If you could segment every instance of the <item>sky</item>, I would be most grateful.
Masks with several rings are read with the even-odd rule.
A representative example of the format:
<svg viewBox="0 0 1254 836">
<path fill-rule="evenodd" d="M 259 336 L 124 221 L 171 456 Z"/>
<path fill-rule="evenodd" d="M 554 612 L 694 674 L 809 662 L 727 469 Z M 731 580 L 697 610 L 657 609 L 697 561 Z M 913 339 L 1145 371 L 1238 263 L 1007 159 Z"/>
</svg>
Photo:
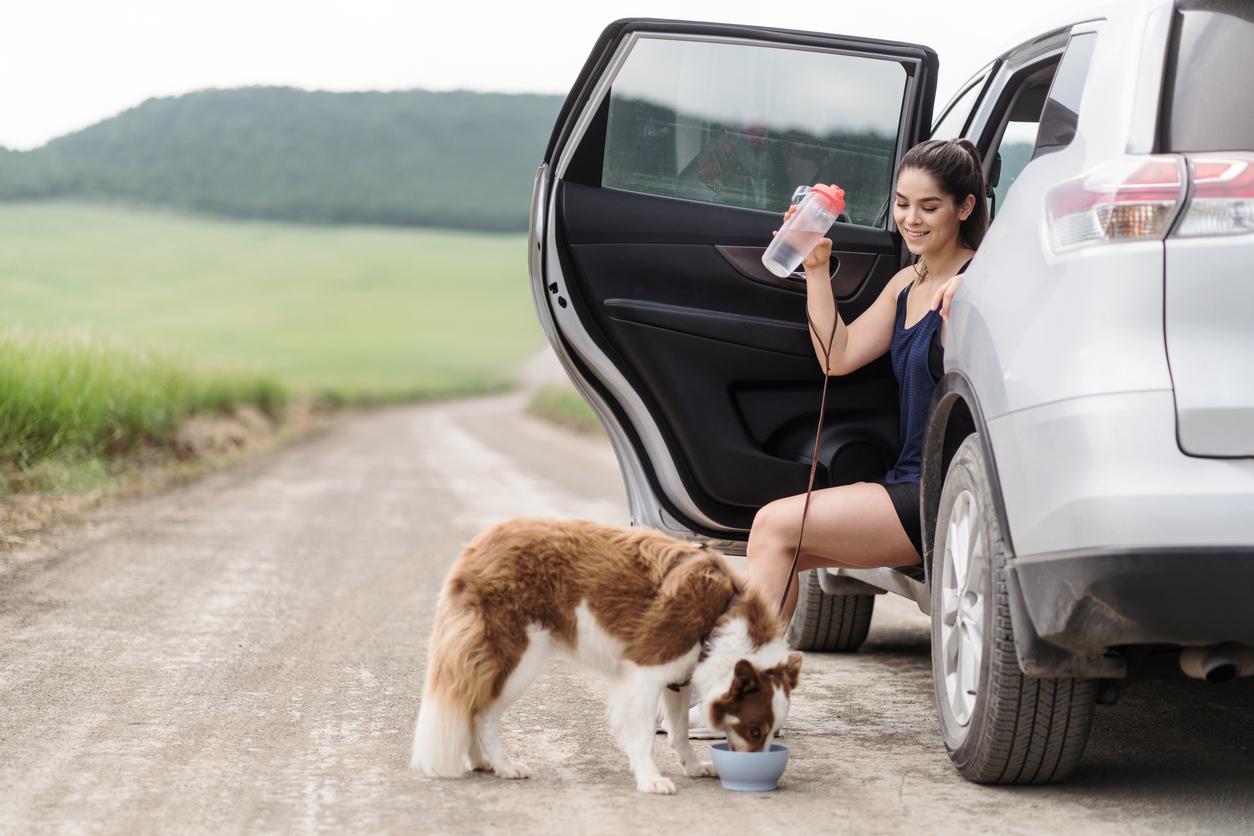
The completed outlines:
<svg viewBox="0 0 1254 836">
<path fill-rule="evenodd" d="M 193 3 L 170 0 L 45 0 L 38 2 L 5 1 L 0 43 L 0 146 L 27 149 L 116 114 L 151 97 L 175 95 L 203 88 L 271 84 L 328 90 L 464 89 L 503 92 L 567 93 L 602 27 L 620 17 L 657 17 L 750 24 L 881 38 L 930 45 L 941 58 L 936 102 L 943 105 L 962 82 L 999 51 L 1093 5 L 1092 0 L 1057 0 L 1026 7 L 999 0 L 839 0 L 774 2 L 739 0 L 673 0 L 669 2 L 600 2 L 397 0 L 217 0 Z M 1048 18 L 1031 9 L 1051 8 Z"/>
</svg>

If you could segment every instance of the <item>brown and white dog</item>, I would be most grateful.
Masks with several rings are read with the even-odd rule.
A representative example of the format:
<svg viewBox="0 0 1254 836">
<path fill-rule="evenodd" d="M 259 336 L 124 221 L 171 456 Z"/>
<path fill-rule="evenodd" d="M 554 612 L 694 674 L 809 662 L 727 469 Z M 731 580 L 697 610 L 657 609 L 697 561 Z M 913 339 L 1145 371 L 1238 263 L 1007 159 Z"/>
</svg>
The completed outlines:
<svg viewBox="0 0 1254 836">
<path fill-rule="evenodd" d="M 711 728 L 725 730 L 731 748 L 747 752 L 766 748 L 785 719 L 800 670 L 801 653 L 789 652 L 776 611 L 757 591 L 745 587 L 717 552 L 649 530 L 625 529 L 590 522 L 516 519 L 496 525 L 471 541 L 448 573 L 436 611 L 410 766 L 431 777 L 459 777 L 469 768 L 492 771 L 501 778 L 524 778 L 528 771 L 505 755 L 498 733 L 500 715 L 533 683 L 550 651 L 564 651 L 609 679 L 610 724 L 642 792 L 671 794 L 676 786 L 660 773 L 651 756 L 659 698 L 669 719 L 669 742 L 688 777 L 714 775 L 711 765 L 700 760 L 687 740 L 689 689 L 695 686 Z"/>
</svg>

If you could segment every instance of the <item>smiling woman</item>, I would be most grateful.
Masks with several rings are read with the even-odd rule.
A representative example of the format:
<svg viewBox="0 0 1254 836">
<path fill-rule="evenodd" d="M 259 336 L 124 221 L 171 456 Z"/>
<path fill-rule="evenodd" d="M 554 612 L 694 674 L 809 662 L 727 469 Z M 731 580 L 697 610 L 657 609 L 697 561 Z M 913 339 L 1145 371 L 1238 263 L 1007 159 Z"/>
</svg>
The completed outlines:
<svg viewBox="0 0 1254 836">
<path fill-rule="evenodd" d="M 791 617 L 798 597 L 793 573 L 817 568 L 907 566 L 919 563 L 922 551 L 919 485 L 923 438 L 931 396 L 940 372 L 941 337 L 949 301 L 987 228 L 986 191 L 979 152 L 967 140 L 928 140 L 908 150 L 898 167 L 892 216 L 916 262 L 897 272 L 866 312 L 847 325 L 839 315 L 830 280 L 831 240 L 823 238 L 805 260 L 811 338 L 820 364 L 828 375 L 847 375 L 888 353 L 898 385 L 900 454 L 894 466 L 879 480 L 836 486 L 772 501 L 759 510 L 752 526 L 747 551 L 749 577 L 780 603 L 786 617 Z"/>
</svg>

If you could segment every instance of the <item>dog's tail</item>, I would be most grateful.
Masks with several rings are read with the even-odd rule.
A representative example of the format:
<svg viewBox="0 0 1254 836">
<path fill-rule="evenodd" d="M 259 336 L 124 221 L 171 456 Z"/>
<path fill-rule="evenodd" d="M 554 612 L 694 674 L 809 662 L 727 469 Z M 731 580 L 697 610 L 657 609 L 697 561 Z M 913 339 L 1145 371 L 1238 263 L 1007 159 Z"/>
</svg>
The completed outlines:
<svg viewBox="0 0 1254 836">
<path fill-rule="evenodd" d="M 429 650 L 425 683 L 415 731 L 410 766 L 429 777 L 461 777 L 466 773 L 474 733 L 473 724 L 476 691 L 474 671 L 467 669 L 467 661 L 478 656 L 474 648 L 483 641 L 483 624 L 474 609 L 458 605 L 454 591 L 446 585 L 437 607 Z"/>
</svg>

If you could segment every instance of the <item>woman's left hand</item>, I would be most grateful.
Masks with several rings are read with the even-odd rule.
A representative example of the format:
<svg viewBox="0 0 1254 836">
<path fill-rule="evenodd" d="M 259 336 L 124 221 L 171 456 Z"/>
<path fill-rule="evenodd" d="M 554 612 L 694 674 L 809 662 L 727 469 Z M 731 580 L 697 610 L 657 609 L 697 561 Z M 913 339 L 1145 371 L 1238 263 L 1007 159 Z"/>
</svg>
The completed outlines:
<svg viewBox="0 0 1254 836">
<path fill-rule="evenodd" d="M 935 310 L 939 307 L 941 319 L 947 319 L 952 298 L 962 281 L 962 274 L 959 274 L 943 283 L 936 291 L 931 302 L 930 309 Z"/>
</svg>

